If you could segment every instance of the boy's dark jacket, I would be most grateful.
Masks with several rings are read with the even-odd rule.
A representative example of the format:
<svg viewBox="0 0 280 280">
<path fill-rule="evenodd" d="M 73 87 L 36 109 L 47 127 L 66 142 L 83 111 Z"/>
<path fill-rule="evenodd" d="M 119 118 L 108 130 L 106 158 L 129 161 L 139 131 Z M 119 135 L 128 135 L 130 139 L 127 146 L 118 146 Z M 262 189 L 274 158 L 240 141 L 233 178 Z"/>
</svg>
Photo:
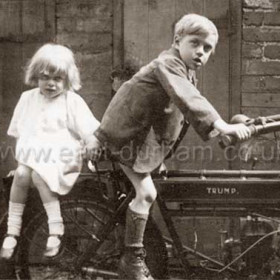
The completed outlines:
<svg viewBox="0 0 280 280">
<path fill-rule="evenodd" d="M 150 63 L 142 68 L 127 82 L 122 85 L 110 103 L 104 115 L 100 126 L 94 134 L 111 152 L 120 162 L 131 167 L 137 172 L 150 172 L 159 166 L 172 148 L 178 137 L 185 121 L 190 123 L 203 140 L 209 139 L 209 134 L 213 129 L 213 124 L 220 116 L 210 103 L 201 95 L 194 85 L 194 72 L 188 69 L 180 57 L 179 53 L 176 49 L 172 48 L 162 53 Z"/>
</svg>

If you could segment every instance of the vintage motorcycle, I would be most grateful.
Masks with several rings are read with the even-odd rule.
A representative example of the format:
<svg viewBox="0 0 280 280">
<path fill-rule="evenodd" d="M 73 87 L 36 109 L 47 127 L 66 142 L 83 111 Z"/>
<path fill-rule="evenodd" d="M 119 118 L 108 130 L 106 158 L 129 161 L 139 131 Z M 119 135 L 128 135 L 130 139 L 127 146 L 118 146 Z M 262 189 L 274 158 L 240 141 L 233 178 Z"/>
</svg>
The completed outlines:
<svg viewBox="0 0 280 280">
<path fill-rule="evenodd" d="M 152 217 L 148 222 L 144 243 L 147 250 L 147 262 L 153 276 L 157 279 L 177 278 L 182 279 L 280 279 L 280 250 L 279 246 L 280 232 L 280 170 L 257 170 L 164 170 L 152 174 L 158 191 L 158 195 Z M 66 228 L 65 248 L 59 256 L 51 261 L 44 259 L 42 254 L 47 238 L 47 219 L 35 189 L 30 193 L 24 217 L 24 225 L 16 257 L 9 262 L 1 263 L 0 278 L 8 279 L 118 279 L 117 268 L 118 260 L 123 247 L 124 225 L 125 221 L 124 216 L 127 206 L 134 194 L 130 183 L 115 163 L 111 162 L 111 168 L 101 169 L 96 164 L 92 172 L 83 173 L 69 195 L 61 198 L 62 213 Z M 280 116 L 276 115 L 263 118 L 251 119 L 243 115 L 236 115 L 231 122 L 244 122 L 250 127 L 253 136 L 275 133 L 280 130 Z M 220 144 L 224 149 L 238 142 L 234 137 L 222 136 Z M 12 177 L 4 178 L 5 187 L 1 195 L 7 202 Z M 6 230 L 7 212 L 0 220 L 0 239 L 1 243 Z M 181 224 L 186 221 L 187 226 Z"/>
</svg>

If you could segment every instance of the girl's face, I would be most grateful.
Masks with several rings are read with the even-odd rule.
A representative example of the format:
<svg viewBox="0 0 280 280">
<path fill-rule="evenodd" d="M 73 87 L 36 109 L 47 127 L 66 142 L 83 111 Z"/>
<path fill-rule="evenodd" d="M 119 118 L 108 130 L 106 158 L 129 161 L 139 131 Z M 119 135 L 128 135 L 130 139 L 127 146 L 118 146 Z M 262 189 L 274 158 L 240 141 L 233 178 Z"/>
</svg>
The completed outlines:
<svg viewBox="0 0 280 280">
<path fill-rule="evenodd" d="M 199 69 L 202 66 L 206 64 L 209 58 L 215 47 L 216 41 L 216 36 L 212 34 L 202 34 L 200 35 L 187 35 L 180 39 L 175 40 L 175 47 L 179 52 L 182 59 L 188 68 L 195 70 Z"/>
<path fill-rule="evenodd" d="M 66 76 L 62 74 L 57 73 L 53 73 L 46 71 L 45 71 L 39 75 L 38 83 L 39 85 L 40 91 L 44 96 L 49 98 L 53 98 L 64 92 L 66 88 Z"/>
</svg>

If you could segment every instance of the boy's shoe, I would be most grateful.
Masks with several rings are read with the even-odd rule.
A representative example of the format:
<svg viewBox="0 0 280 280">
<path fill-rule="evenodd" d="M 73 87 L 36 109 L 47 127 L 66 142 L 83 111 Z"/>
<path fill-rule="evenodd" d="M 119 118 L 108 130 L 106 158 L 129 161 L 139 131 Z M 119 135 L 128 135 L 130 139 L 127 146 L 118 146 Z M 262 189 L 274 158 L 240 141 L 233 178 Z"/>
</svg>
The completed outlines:
<svg viewBox="0 0 280 280">
<path fill-rule="evenodd" d="M 3 244 L 1 249 L 0 252 L 0 259 L 7 260 L 7 261 L 12 259 L 15 256 L 16 250 L 18 243 L 18 236 L 10 234 L 6 234 L 4 238 Z M 10 245 L 12 246 L 5 246 L 5 244 L 7 240 L 7 238 L 11 238 L 11 243 L 15 243 Z"/>
<path fill-rule="evenodd" d="M 51 247 L 47 246 L 43 254 L 45 258 L 51 259 L 56 257 L 57 256 L 62 253 L 63 244 L 64 236 L 65 235 L 61 235 L 51 234 L 49 237 L 48 242 L 50 238 L 54 238 L 54 241 L 56 241 L 57 244 Z M 55 240 L 56 238 L 58 240 Z"/>
<path fill-rule="evenodd" d="M 154 280 L 145 262 L 146 253 L 144 248 L 127 248 L 126 251 L 122 257 L 121 256 L 119 267 L 119 279 L 141 280 Z"/>
</svg>

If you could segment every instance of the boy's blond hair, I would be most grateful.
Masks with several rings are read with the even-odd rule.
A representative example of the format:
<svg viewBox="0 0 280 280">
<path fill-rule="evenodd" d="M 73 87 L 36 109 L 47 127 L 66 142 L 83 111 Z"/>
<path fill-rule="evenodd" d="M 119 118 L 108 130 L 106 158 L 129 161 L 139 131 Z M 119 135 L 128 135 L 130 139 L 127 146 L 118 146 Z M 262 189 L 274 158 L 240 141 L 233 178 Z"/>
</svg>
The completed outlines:
<svg viewBox="0 0 280 280">
<path fill-rule="evenodd" d="M 68 48 L 64 46 L 56 44 L 44 44 L 34 55 L 31 59 L 27 67 L 25 75 L 25 84 L 33 86 L 38 86 L 39 75 L 45 72 L 45 71 L 57 74 L 62 74 L 66 75 L 66 85 L 67 89 L 78 91 L 81 87 L 80 76 L 79 71 L 75 63 L 73 52 Z"/>
<path fill-rule="evenodd" d="M 215 43 L 215 47 L 218 41 L 218 33 L 217 29 L 215 25 L 212 21 L 205 17 L 197 14 L 187 14 L 182 17 L 175 25 L 174 32 L 174 41 L 175 43 L 175 39 L 180 39 L 187 35 L 202 34 L 211 34 L 215 35 L 216 39 Z"/>
</svg>

